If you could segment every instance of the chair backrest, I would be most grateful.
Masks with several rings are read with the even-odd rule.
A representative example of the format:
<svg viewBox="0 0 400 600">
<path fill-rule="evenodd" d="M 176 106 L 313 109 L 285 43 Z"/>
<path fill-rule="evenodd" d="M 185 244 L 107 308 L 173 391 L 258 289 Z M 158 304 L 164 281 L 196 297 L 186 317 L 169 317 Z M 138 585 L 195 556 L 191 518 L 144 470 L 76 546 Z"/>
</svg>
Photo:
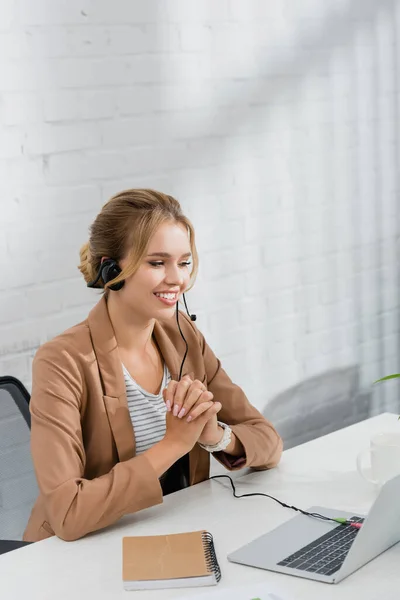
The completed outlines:
<svg viewBox="0 0 400 600">
<path fill-rule="evenodd" d="M 331 370 L 304 381 L 273 398 L 265 407 L 264 414 L 274 425 L 284 441 L 284 448 L 287 449 L 370 417 L 371 390 L 359 390 L 359 373 L 357 365 L 349 367 Z"/>
<path fill-rule="evenodd" d="M 30 453 L 30 430 L 29 393 L 19 380 L 9 376 L 0 378 L 0 539 L 21 540 L 34 502 L 38 494 L 38 490 Z"/>
</svg>

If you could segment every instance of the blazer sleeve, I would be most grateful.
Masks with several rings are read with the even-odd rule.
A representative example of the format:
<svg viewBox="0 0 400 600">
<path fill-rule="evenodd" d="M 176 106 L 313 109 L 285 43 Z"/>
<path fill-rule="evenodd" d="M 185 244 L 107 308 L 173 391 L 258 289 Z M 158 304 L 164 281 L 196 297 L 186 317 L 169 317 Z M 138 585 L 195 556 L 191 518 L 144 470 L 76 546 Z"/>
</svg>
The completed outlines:
<svg viewBox="0 0 400 600">
<path fill-rule="evenodd" d="M 123 516 L 162 502 L 162 490 L 156 473 L 145 456 L 141 455 L 117 464 L 107 473 L 91 480 L 85 479 L 85 453 L 81 425 L 81 408 L 86 389 L 84 377 L 78 364 L 65 349 L 55 349 L 50 342 L 38 350 L 33 363 L 33 386 L 30 404 L 31 418 L 31 451 L 39 488 L 44 500 L 48 522 L 57 536 L 68 541 L 77 539 L 91 532 L 108 526 Z"/>
<path fill-rule="evenodd" d="M 261 470 L 273 467 L 277 465 L 281 457 L 283 444 L 279 435 L 273 426 L 249 401 L 241 388 L 233 383 L 222 367 L 220 362 L 206 342 L 203 335 L 197 330 L 197 334 L 201 345 L 208 384 L 208 390 L 212 392 L 215 400 L 221 402 L 222 408 L 218 415 L 219 420 L 229 425 L 234 433 L 243 445 L 245 452 L 245 460 L 226 460 L 227 455 L 217 453 L 214 455 L 223 465 L 232 470 L 237 468 L 250 467 Z"/>
</svg>

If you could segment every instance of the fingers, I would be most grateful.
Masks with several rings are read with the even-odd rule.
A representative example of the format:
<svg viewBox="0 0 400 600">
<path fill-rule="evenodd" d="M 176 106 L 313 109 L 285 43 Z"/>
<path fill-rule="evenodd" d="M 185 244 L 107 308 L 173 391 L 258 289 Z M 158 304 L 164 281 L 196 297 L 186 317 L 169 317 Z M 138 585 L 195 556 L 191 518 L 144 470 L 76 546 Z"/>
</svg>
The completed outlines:
<svg viewBox="0 0 400 600">
<path fill-rule="evenodd" d="M 207 421 L 221 410 L 222 406 L 220 402 L 207 401 L 195 406 L 191 411 L 186 420 L 189 422 L 204 415 L 206 421 Z"/>
<path fill-rule="evenodd" d="M 190 376 L 186 375 L 178 382 L 177 381 L 177 386 L 175 392 L 173 404 L 173 412 L 174 416 L 178 416 L 178 414 L 183 406 L 184 402 L 185 402 L 186 396 L 189 390 L 194 383 Z"/>
<path fill-rule="evenodd" d="M 179 382 L 175 381 L 170 381 L 166 390 L 163 391 L 164 400 L 168 411 L 172 411 L 174 416 L 178 416 L 181 418 L 186 415 L 187 416 L 190 411 L 197 403 L 208 402 L 213 399 L 213 394 L 209 392 L 201 381 L 192 379 L 189 375 L 185 375 Z"/>
<path fill-rule="evenodd" d="M 171 380 L 166 388 L 164 388 L 163 393 L 163 397 L 166 404 L 167 410 L 167 411 L 171 411 L 174 403 L 174 398 L 176 389 L 178 385 L 178 382 L 174 380 Z"/>
<path fill-rule="evenodd" d="M 185 399 L 184 403 L 177 416 L 180 418 L 190 415 L 194 416 L 193 412 L 196 407 L 205 403 L 210 403 L 213 399 L 213 393 L 197 388 L 190 388 Z"/>
<path fill-rule="evenodd" d="M 209 400 L 196 405 L 190 412 L 186 419 L 188 423 L 189 422 L 197 418 L 204 413 L 210 408 L 211 408 L 214 403 L 212 400 Z"/>
<path fill-rule="evenodd" d="M 204 393 L 201 389 L 192 385 L 188 390 L 184 399 L 183 398 L 182 406 L 175 400 L 173 412 L 174 416 L 181 418 L 190 411 L 190 410 L 196 403 L 200 397 Z"/>
<path fill-rule="evenodd" d="M 193 380 L 186 374 L 180 381 L 171 380 L 166 388 L 163 392 L 165 403 L 166 403 L 167 411 L 172 411 L 176 417 L 181 408 L 183 400 Z"/>
<path fill-rule="evenodd" d="M 215 401 L 217 402 L 212 402 L 211 406 L 201 414 L 199 418 L 199 422 L 204 422 L 204 424 L 206 423 L 220 411 L 222 407 L 222 403 Z"/>
</svg>

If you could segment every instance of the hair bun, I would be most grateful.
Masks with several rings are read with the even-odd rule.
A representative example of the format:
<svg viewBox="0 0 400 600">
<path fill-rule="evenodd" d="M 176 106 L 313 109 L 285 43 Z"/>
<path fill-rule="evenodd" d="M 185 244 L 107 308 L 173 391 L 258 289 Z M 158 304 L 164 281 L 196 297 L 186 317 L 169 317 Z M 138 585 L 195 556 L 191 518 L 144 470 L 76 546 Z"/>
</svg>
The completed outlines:
<svg viewBox="0 0 400 600">
<path fill-rule="evenodd" d="M 83 244 L 80 250 L 80 264 L 78 267 L 82 274 L 87 284 L 94 279 L 92 266 L 91 261 L 91 255 L 90 251 L 89 242 L 85 242 L 87 243 Z"/>
</svg>

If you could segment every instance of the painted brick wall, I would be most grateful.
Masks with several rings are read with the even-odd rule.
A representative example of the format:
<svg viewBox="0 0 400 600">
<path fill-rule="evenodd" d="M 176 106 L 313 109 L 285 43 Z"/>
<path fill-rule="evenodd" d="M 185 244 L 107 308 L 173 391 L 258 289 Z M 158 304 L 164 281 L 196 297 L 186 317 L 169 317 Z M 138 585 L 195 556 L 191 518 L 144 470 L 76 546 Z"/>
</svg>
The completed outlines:
<svg viewBox="0 0 400 600">
<path fill-rule="evenodd" d="M 233 379 L 243 386 L 254 404 L 260 408 L 278 392 L 305 378 L 334 367 L 359 364 L 362 385 L 368 385 L 376 378 L 399 368 L 398 186 L 399 146 L 399 4 L 393 1 L 305 0 L 301 2 L 248 0 L 145 0 L 68 0 L 1 0 L 0 7 L 0 245 L 2 272 L 0 280 L 0 373 L 16 375 L 29 387 L 31 360 L 39 344 L 85 317 L 98 295 L 86 289 L 77 268 L 79 246 L 87 239 L 87 228 L 104 201 L 113 193 L 128 187 L 150 186 L 176 195 L 195 224 L 202 264 L 197 286 L 189 296 L 191 310 L 198 313 L 198 323 Z M 398 410 L 398 388 L 396 383 L 375 389 L 375 410 Z"/>
</svg>

